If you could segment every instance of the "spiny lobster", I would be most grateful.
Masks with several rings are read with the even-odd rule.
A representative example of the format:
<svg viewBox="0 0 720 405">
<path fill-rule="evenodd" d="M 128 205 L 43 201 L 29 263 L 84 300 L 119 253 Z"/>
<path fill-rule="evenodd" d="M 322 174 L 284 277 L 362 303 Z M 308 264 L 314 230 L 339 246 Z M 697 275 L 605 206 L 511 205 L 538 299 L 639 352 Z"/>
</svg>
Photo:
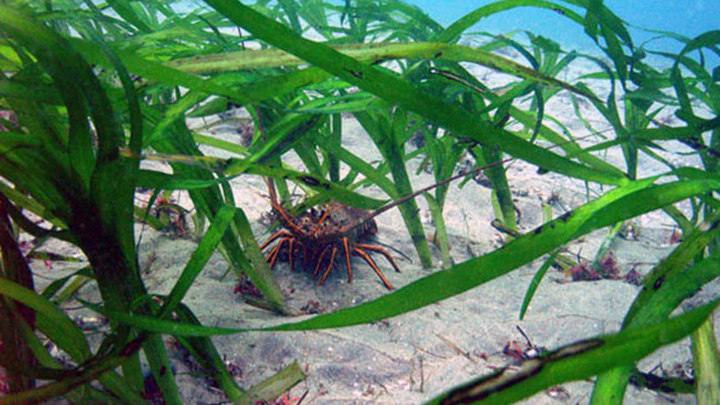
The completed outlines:
<svg viewBox="0 0 720 405">
<path fill-rule="evenodd" d="M 383 247 L 360 242 L 377 232 L 377 225 L 373 218 L 368 216 L 368 211 L 344 205 L 336 202 L 328 204 L 318 209 L 314 207 L 294 218 L 279 203 L 272 180 L 267 180 L 271 204 L 284 228 L 268 238 L 259 248 L 264 249 L 274 241 L 279 239 L 278 243 L 273 247 L 267 257 L 267 261 L 272 269 L 281 254 L 287 256 L 291 269 L 294 269 L 294 259 L 297 254 L 302 254 L 303 266 L 314 268 L 313 277 L 317 278 L 321 268 L 325 268 L 318 284 L 324 283 L 334 265 L 337 252 L 344 253 L 349 284 L 352 280 L 352 267 L 350 261 L 350 255 L 360 256 L 369 264 L 388 289 L 393 288 L 368 252 L 369 251 L 380 253 L 386 258 L 397 272 L 401 272 L 392 256 Z M 280 251 L 287 245 L 285 252 Z"/>
<path fill-rule="evenodd" d="M 282 206 L 278 200 L 273 181 L 267 178 L 271 205 L 284 229 L 277 232 L 268 238 L 260 247 L 262 251 L 273 242 L 279 239 L 265 259 L 272 269 L 280 256 L 287 257 L 290 267 L 294 269 L 295 255 L 302 254 L 303 266 L 313 269 L 313 277 L 317 278 L 321 269 L 325 267 L 318 284 L 324 283 L 333 267 L 338 252 L 344 253 L 349 284 L 352 280 L 352 267 L 350 261 L 350 255 L 357 255 L 364 259 L 372 268 L 382 281 L 386 288 L 392 290 L 393 288 L 367 251 L 380 253 L 386 258 L 397 272 L 401 272 L 392 256 L 383 247 L 360 242 L 377 232 L 377 225 L 374 218 L 400 204 L 435 188 L 460 178 L 480 172 L 490 167 L 508 162 L 510 158 L 466 172 L 461 173 L 402 197 L 374 211 L 368 211 L 351 207 L 338 203 L 331 203 L 319 209 L 314 208 L 304 212 L 296 217 L 291 216 Z"/>
</svg>

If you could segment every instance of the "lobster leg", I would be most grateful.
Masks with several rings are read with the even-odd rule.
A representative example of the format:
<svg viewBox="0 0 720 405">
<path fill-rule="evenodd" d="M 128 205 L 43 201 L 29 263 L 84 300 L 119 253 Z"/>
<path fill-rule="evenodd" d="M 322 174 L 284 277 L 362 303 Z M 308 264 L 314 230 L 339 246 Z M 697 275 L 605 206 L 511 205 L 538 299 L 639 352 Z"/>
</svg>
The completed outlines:
<svg viewBox="0 0 720 405">
<path fill-rule="evenodd" d="M 290 217 L 289 215 L 281 205 L 277 203 L 271 203 L 272 207 L 283 217 L 286 222 L 284 225 L 289 228 L 301 234 L 305 234 L 302 228 L 295 223 Z"/>
<path fill-rule="evenodd" d="M 350 262 L 350 251 L 348 245 L 348 239 L 347 237 L 343 237 L 343 243 L 345 251 L 347 269 L 348 277 L 348 284 L 351 283 L 352 279 L 352 270 Z"/>
<path fill-rule="evenodd" d="M 328 266 L 320 280 L 318 285 L 322 285 L 328 276 L 330 271 L 333 268 L 335 256 L 337 252 L 337 247 L 333 247 L 330 259 Z"/>
<path fill-rule="evenodd" d="M 394 290 L 393 286 L 389 283 L 383 274 L 379 269 L 373 259 L 369 255 L 368 253 L 363 250 L 358 248 L 354 248 L 354 252 L 361 256 L 373 269 L 378 276 L 379 276 L 384 284 L 389 290 Z"/>
<path fill-rule="evenodd" d="M 281 239 L 277 245 L 273 248 L 271 252 L 266 259 L 266 261 L 270 260 L 269 266 L 271 269 L 274 268 L 275 263 L 277 258 L 278 258 L 279 254 L 281 248 L 284 243 L 290 241 L 291 239 L 287 237 Z"/>
<path fill-rule="evenodd" d="M 274 183 L 271 179 L 265 179 L 269 191 L 270 197 L 270 202 L 272 207 L 276 211 L 281 215 L 285 222 L 283 225 L 287 228 L 290 228 L 294 231 L 304 235 L 305 233 L 300 226 L 297 225 L 284 209 L 278 200 L 275 188 Z"/>
<path fill-rule="evenodd" d="M 288 258 L 291 271 L 294 271 L 293 255 L 294 251 L 293 252 L 295 238 L 291 238 L 293 239 L 289 239 L 289 253 Z"/>
<path fill-rule="evenodd" d="M 396 271 L 396 272 L 401 273 L 399 268 L 390 254 L 386 250 L 379 246 L 359 243 L 355 246 L 368 250 L 371 250 L 380 253 L 387 258 L 390 263 Z"/>
<path fill-rule="evenodd" d="M 266 261 L 270 266 L 272 269 L 272 265 L 270 265 L 271 261 L 274 263 L 274 257 L 277 253 L 279 249 L 279 245 L 277 245 L 273 247 L 273 248 L 267 256 L 266 259 Z"/>
<path fill-rule="evenodd" d="M 318 275 L 320 267 L 322 263 L 322 260 L 327 252 L 330 246 L 326 246 L 321 252 L 316 263 L 316 266 L 313 273 L 313 278 L 316 278 Z"/>
<path fill-rule="evenodd" d="M 284 230 L 282 230 L 277 232 L 267 239 L 263 244 L 259 246 L 260 250 L 261 250 L 265 249 L 268 245 L 278 238 L 282 236 L 293 237 L 294 235 L 288 231 Z"/>
</svg>

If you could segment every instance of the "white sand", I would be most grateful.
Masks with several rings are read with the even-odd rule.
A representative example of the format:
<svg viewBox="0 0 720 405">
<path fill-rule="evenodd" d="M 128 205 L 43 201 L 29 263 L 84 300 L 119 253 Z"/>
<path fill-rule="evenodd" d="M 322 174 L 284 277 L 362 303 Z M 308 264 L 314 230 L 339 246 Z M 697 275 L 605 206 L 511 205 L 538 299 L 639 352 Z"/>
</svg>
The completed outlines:
<svg viewBox="0 0 720 405">
<path fill-rule="evenodd" d="M 640 288 L 618 280 L 570 283 L 568 277 L 552 269 L 541 285 L 524 321 L 518 321 L 518 312 L 530 280 L 540 264 L 534 263 L 464 294 L 420 310 L 371 325 L 298 333 L 252 333 L 214 338 L 220 352 L 242 369 L 241 385 L 249 388 L 295 360 L 307 371 L 307 379 L 291 391 L 297 397 L 308 391 L 303 404 L 373 403 L 414 404 L 427 400 L 447 389 L 512 362 L 501 350 L 509 340 L 525 343 L 516 326 L 527 332 L 534 344 L 550 349 L 585 338 L 617 331 L 625 313 Z M 222 279 L 228 265 L 216 253 L 184 300 L 206 326 L 252 327 L 293 320 L 248 306 L 233 290 L 238 282 L 232 273 Z M 374 299 L 388 292 L 368 266 L 356 257 L 354 283 L 347 285 L 343 266 L 338 266 L 322 288 L 305 272 L 290 272 L 287 263 L 277 264 L 275 273 L 291 307 L 297 310 L 314 299 L 328 312 Z M 489 224 L 493 217 L 489 190 L 471 181 L 462 190 L 453 184 L 444 212 L 451 239 L 453 260 L 460 262 L 495 249 L 500 236 Z M 524 232 L 542 224 L 540 197 L 557 193 L 561 202 L 553 206 L 555 216 L 584 203 L 586 192 L 583 183 L 553 174 L 539 176 L 533 166 L 516 161 L 508 171 Z M 153 293 L 168 294 L 195 247 L 195 242 L 145 229 L 140 251 L 147 287 Z M 654 213 L 635 220 L 640 232 L 638 241 L 619 240 L 611 247 L 623 275 L 634 268 L 644 274 L 671 250 L 672 221 L 663 215 Z M 413 263 L 400 259 L 401 275 L 395 272 L 379 257 L 378 262 L 391 283 L 399 288 L 435 271 L 420 268 L 398 210 L 392 210 L 376 218 L 380 229 L 376 239 L 413 258 Z M 252 220 L 257 239 L 263 240 L 271 233 L 259 220 L 271 207 L 257 194 L 267 194 L 261 178 L 245 176 L 233 182 L 236 202 Z M 217 392 L 207 389 L 204 380 L 190 376 L 177 351 L 173 354 L 186 403 L 217 403 L 223 400 Z M 357 122 L 348 118 L 344 123 L 343 146 L 370 162 L 381 157 Z M 660 364 L 667 369 L 691 359 L 688 340 L 661 350 L 640 363 L 645 372 Z M 555 398 L 542 391 L 526 403 L 587 403 L 592 386 L 588 381 L 564 385 L 565 394 Z M 546 111 L 566 124 L 579 137 L 587 133 L 576 118 L 568 95 L 562 92 L 547 104 Z M 569 250 L 591 260 L 605 233 L 596 232 L 567 246 Z M 663 403 L 672 401 L 651 391 L 628 388 L 627 403 Z M 211 133 L 224 139 L 240 142 L 235 123 L 217 126 Z M 476 75 L 494 86 L 501 85 L 506 76 L 475 66 Z M 641 177 L 665 170 L 658 165 L 643 161 Z M 424 173 L 412 179 L 415 188 L 433 183 L 432 176 Z M 595 125 L 603 120 L 590 106 L 583 108 L 587 119 Z M 579 63 L 568 70 L 568 79 L 588 70 L 588 63 Z M 433 231 L 423 199 L 418 199 L 428 235 Z M 623 168 L 621 153 L 612 149 L 606 160 Z M 717 283 L 703 291 L 703 300 L 717 296 Z M 694 403 L 692 396 L 672 397 L 673 402 Z M 603 192 L 599 186 L 591 185 L 590 194 L 593 198 Z M 386 197 L 371 188 L 359 191 L 377 197 Z M 97 295 L 88 286 L 81 291 L 85 298 Z M 420 159 L 408 162 L 409 172 L 414 173 Z M 205 153 L 217 156 L 228 155 L 208 148 Z M 439 251 L 433 250 L 435 263 L 439 262 Z M 288 163 L 298 164 L 298 160 L 289 155 Z M 671 145 L 674 151 L 682 150 L 678 145 Z M 696 161 L 685 157 L 686 165 Z M 186 196 L 178 196 L 186 204 Z"/>
</svg>

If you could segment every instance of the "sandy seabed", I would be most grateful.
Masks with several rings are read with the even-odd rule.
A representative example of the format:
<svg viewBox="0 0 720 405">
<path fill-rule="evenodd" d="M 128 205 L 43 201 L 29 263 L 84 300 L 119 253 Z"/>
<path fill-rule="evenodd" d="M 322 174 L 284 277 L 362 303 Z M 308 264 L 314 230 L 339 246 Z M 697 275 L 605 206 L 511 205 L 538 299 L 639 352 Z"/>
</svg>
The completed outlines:
<svg viewBox="0 0 720 405">
<path fill-rule="evenodd" d="M 291 397 L 306 395 L 302 404 L 338 404 L 361 403 L 416 404 L 430 399 L 453 386 L 491 372 L 515 361 L 502 350 L 511 341 L 525 347 L 519 326 L 537 346 L 551 349 L 586 338 L 618 331 L 625 314 L 640 288 L 621 279 L 575 282 L 567 275 L 551 269 L 543 280 L 523 322 L 518 317 L 525 292 L 542 262 L 535 262 L 463 294 L 410 313 L 368 325 L 308 332 L 248 333 L 213 338 L 218 350 L 235 368 L 241 386 L 250 388 L 296 360 L 307 374 L 307 379 L 291 390 Z M 369 266 L 358 258 L 353 258 L 354 280 L 348 285 L 344 265 L 338 265 L 322 287 L 306 272 L 292 272 L 284 261 L 275 267 L 276 277 L 291 309 L 314 307 L 325 313 L 376 299 L 388 292 Z M 247 305 L 239 294 L 233 293 L 238 281 L 232 272 L 226 276 L 227 264 L 216 252 L 183 301 L 205 325 L 238 328 L 254 328 L 304 319 L 284 317 Z M 489 224 L 494 218 L 489 189 L 472 180 L 460 189 L 456 182 L 450 189 L 444 213 L 455 264 L 497 249 L 502 236 Z M 561 215 L 608 190 L 554 174 L 539 175 L 535 166 L 513 161 L 507 172 L 520 218 L 521 231 L 526 232 L 542 224 L 541 199 L 554 194 L 553 216 Z M 197 242 L 137 225 L 138 234 L 142 233 L 139 254 L 146 285 L 151 293 L 168 294 L 195 248 Z M 632 270 L 645 274 L 672 250 L 673 221 L 658 212 L 634 219 L 635 238 L 617 239 L 610 248 L 622 277 Z M 379 216 L 376 241 L 396 248 L 413 261 L 396 256 L 403 273 L 395 273 L 381 256 L 376 260 L 396 289 L 441 269 L 439 250 L 432 247 L 436 269 L 421 269 L 399 212 L 395 208 Z M 264 181 L 258 177 L 244 176 L 232 182 L 236 202 L 251 219 L 256 238 L 262 241 L 272 233 L 260 219 L 270 210 Z M 176 376 L 187 404 L 225 403 L 222 394 L 197 375 L 178 350 L 172 350 Z M 654 352 L 638 365 L 644 371 L 687 372 L 691 359 L 689 339 Z M 593 383 L 583 380 L 537 394 L 525 402 L 535 404 L 588 403 Z M 343 123 L 343 146 L 370 163 L 382 158 L 356 120 L 347 117 Z M 588 133 L 574 114 L 570 96 L 564 92 L 551 99 L 545 110 L 565 124 L 578 138 Z M 625 397 L 627 403 L 695 403 L 694 396 L 668 396 L 630 386 Z M 608 231 L 602 229 L 567 245 L 568 253 L 591 260 Z M 213 125 L 207 133 L 232 142 L 241 142 L 236 119 Z M 473 66 L 474 74 L 495 88 L 512 80 L 509 76 Z M 677 144 L 667 144 L 665 157 L 677 164 L 697 165 L 696 159 L 675 154 L 687 149 Z M 714 281 L 684 305 L 695 305 L 717 297 L 720 287 Z M 58 264 L 51 271 L 38 261 L 32 265 L 42 275 L 58 278 L 71 271 Z M 641 160 L 639 177 L 667 171 L 654 161 Z M 567 81 L 594 67 L 581 62 L 572 65 L 560 78 Z M 602 131 L 602 117 L 589 105 L 582 105 L 584 117 Z M 424 199 L 417 199 L 426 231 L 430 236 L 434 230 Z M 433 183 L 433 176 L 421 170 L 412 180 L 416 189 Z M 603 159 L 624 168 L 621 151 L 612 149 Z M 90 285 L 79 292 L 83 298 L 98 299 L 97 289 Z M 387 198 L 374 187 L 358 191 L 372 197 Z M 69 314 L 80 318 L 93 315 L 85 310 L 71 310 Z M 420 159 L 408 161 L 409 173 L 416 173 Z M 204 153 L 225 158 L 228 153 L 207 148 Z M 301 169 L 300 160 L 289 154 L 286 162 Z M 191 207 L 186 195 L 176 195 L 182 204 Z M 198 128 L 206 123 L 194 119 L 188 124 Z M 245 112 L 238 110 L 229 115 L 242 118 Z M 595 87 L 601 97 L 608 90 Z M 40 288 L 48 280 L 38 278 Z"/>
</svg>

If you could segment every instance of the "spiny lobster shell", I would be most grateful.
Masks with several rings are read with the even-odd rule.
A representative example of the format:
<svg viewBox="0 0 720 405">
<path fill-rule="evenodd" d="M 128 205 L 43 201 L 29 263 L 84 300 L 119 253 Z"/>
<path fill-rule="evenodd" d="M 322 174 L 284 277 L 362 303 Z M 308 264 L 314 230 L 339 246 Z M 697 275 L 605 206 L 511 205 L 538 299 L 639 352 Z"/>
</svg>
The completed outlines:
<svg viewBox="0 0 720 405">
<path fill-rule="evenodd" d="M 318 220 L 324 215 L 325 211 L 329 213 L 321 225 L 316 237 L 318 242 L 331 242 L 325 239 L 334 239 L 334 233 L 339 230 L 346 227 L 351 226 L 355 223 L 357 224 L 351 228 L 346 236 L 350 237 L 354 241 L 365 239 L 377 233 L 377 224 L 374 219 L 367 220 L 361 223 L 357 223 L 359 219 L 364 217 L 368 211 L 335 202 L 327 205 L 320 212 L 315 214 Z"/>
</svg>

